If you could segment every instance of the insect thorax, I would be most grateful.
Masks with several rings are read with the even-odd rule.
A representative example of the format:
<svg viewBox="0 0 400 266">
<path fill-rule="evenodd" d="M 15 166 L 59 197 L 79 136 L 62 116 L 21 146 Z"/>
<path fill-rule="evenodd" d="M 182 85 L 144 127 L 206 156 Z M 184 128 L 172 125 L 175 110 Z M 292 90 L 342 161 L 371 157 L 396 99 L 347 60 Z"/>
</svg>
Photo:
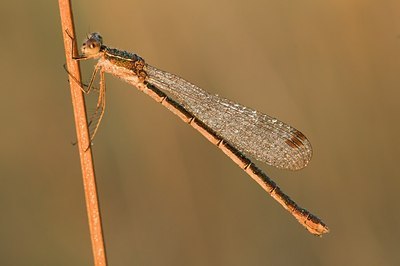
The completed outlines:
<svg viewBox="0 0 400 266">
<path fill-rule="evenodd" d="M 131 53 L 113 48 L 110 48 L 106 47 L 104 55 L 106 60 L 108 60 L 113 64 L 120 67 L 123 67 L 132 71 L 138 76 L 139 80 L 143 82 L 146 79 L 147 75 L 146 71 L 144 70 L 145 62 L 141 57 L 136 54 Z"/>
</svg>

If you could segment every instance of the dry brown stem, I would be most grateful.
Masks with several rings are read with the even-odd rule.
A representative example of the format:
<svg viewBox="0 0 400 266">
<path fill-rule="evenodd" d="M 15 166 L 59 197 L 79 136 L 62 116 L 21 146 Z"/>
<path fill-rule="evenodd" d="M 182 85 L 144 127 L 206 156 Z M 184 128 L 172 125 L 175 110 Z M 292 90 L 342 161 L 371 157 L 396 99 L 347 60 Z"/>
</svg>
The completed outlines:
<svg viewBox="0 0 400 266">
<path fill-rule="evenodd" d="M 76 43 L 74 29 L 73 18 L 70 0 L 59 0 L 59 6 L 61 19 L 62 31 L 64 42 L 67 69 L 71 75 L 75 77 L 74 79 L 70 78 L 69 80 L 73 106 L 77 137 L 77 143 L 79 151 L 84 188 L 91 240 L 95 265 L 107 265 L 105 249 L 102 232 L 101 219 L 99 210 L 94 167 L 86 116 L 84 97 L 80 87 L 81 78 L 79 65 L 77 61 L 72 59 L 72 55 L 77 55 Z M 75 42 L 74 46 L 71 42 Z"/>
</svg>

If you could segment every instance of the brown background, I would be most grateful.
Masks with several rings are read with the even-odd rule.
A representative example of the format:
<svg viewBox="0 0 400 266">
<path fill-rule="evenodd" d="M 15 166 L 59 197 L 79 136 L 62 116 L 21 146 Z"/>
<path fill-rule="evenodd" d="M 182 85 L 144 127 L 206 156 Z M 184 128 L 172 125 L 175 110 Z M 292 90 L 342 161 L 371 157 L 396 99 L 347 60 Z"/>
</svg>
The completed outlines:
<svg viewBox="0 0 400 266">
<path fill-rule="evenodd" d="M 281 171 L 259 164 L 290 195 L 302 205 L 320 216 L 330 227 L 331 233 L 321 238 L 310 235 L 241 170 L 196 132 L 142 93 L 111 77 L 107 77 L 107 112 L 95 141 L 94 154 L 110 265 L 397 265 L 400 260 L 399 167 L 400 140 L 399 136 L 400 32 L 400 1 L 348 1 L 256 1 L 129 1 L 75 1 L 74 12 L 79 43 L 89 31 L 101 31 L 107 44 L 138 53 L 151 64 L 179 75 L 208 90 L 282 119 L 304 132 L 312 142 L 315 155 L 307 169 L 296 172 Z M 77 149 L 72 145 L 75 135 L 67 76 L 61 65 L 65 62 L 57 1 L 2 1 L 0 5 L 1 91 L 0 214 L 0 265 L 88 265 L 92 264 L 91 251 Z M 84 62 L 84 77 L 88 80 L 94 62 Z"/>
</svg>

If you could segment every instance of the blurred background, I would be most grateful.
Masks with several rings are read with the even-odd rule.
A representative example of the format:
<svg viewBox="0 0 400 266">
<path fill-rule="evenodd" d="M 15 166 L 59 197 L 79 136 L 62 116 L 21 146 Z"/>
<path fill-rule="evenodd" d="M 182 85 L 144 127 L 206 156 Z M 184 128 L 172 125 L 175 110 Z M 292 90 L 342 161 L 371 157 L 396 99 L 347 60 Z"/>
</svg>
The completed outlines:
<svg viewBox="0 0 400 266">
<path fill-rule="evenodd" d="M 179 75 L 207 90 L 279 118 L 300 130 L 311 140 L 315 155 L 307 168 L 296 172 L 283 171 L 258 163 L 293 199 L 325 221 L 332 232 L 320 238 L 312 236 L 227 157 L 194 130 L 144 94 L 111 76 L 107 76 L 107 109 L 93 148 L 109 265 L 399 265 L 398 240 L 400 236 L 399 190 L 400 186 L 399 156 L 400 150 L 399 126 L 400 42 L 400 1 L 348 1 L 280 1 L 276 0 L 218 1 L 154 1 L 93 1 L 74 1 L 73 6 L 78 44 L 93 30 L 102 33 L 106 44 L 137 53 L 152 65 Z M 0 265 L 89 265 L 93 264 L 77 147 L 70 144 L 76 139 L 69 87 L 63 66 L 65 59 L 57 1 L 4 1 L 0 2 L 1 97 L 0 202 Z M 83 79 L 88 81 L 95 62 L 86 60 L 83 64 Z M 94 94 L 87 104 L 93 108 Z"/>
</svg>

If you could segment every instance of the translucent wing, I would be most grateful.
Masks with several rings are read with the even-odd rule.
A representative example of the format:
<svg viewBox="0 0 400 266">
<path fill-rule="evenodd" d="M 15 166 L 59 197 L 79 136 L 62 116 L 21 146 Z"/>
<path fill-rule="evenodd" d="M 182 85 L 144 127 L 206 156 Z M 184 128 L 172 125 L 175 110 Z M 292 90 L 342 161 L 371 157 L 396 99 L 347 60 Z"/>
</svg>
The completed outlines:
<svg viewBox="0 0 400 266">
<path fill-rule="evenodd" d="M 149 65 L 145 65 L 148 76 L 148 82 L 169 94 L 173 98 L 204 123 L 216 132 L 221 137 L 244 153 L 275 167 L 283 169 L 297 170 L 306 166 L 312 157 L 312 148 L 310 143 L 307 139 L 301 132 L 279 120 L 216 95 L 212 95 L 183 79 L 173 74 L 158 69 Z"/>
</svg>

